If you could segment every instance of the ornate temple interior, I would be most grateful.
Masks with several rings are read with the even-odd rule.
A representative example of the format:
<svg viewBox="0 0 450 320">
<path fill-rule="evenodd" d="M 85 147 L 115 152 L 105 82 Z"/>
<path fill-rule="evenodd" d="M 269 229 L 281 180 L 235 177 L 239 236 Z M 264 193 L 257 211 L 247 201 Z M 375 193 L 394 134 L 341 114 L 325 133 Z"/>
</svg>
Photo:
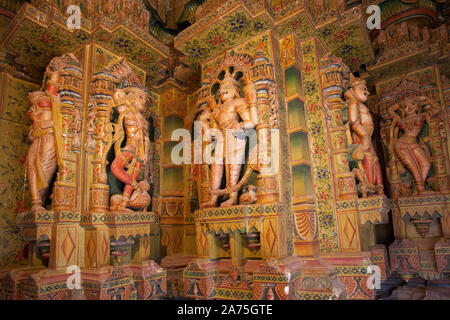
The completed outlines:
<svg viewBox="0 0 450 320">
<path fill-rule="evenodd" d="M 153 300 L 170 299 L 221 300 L 450 300 L 450 45 L 449 41 L 450 5 L 444 0 L 0 0 L 0 271 L 0 300 Z"/>
</svg>

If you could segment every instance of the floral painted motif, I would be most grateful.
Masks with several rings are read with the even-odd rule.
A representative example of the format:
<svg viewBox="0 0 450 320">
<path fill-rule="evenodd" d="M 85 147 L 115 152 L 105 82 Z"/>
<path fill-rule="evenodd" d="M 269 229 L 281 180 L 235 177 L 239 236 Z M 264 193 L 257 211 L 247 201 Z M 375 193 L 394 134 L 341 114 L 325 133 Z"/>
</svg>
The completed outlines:
<svg viewBox="0 0 450 320">
<path fill-rule="evenodd" d="M 364 63 L 370 61 L 369 49 L 367 45 L 361 28 L 357 22 L 356 22 L 344 27 L 340 26 L 336 23 L 332 23 L 323 28 L 318 30 L 317 35 L 320 40 L 327 48 L 331 52 L 337 56 L 341 57 L 346 64 L 353 68 L 357 69 L 359 65 Z M 356 56 L 360 61 L 354 60 Z M 356 62 L 360 63 L 356 64 Z"/>
<path fill-rule="evenodd" d="M 183 43 L 181 51 L 188 56 L 191 64 L 199 64 L 203 61 L 222 54 L 226 50 L 228 50 L 246 41 L 271 27 L 270 22 L 264 17 L 252 19 L 245 10 L 238 10 L 226 18 L 220 19 L 212 26 L 199 33 L 193 38 Z"/>
<path fill-rule="evenodd" d="M 164 76 L 159 68 L 159 64 L 165 57 L 157 51 L 146 42 L 134 35 L 126 29 L 121 27 L 114 29 L 113 33 L 103 28 L 94 29 L 91 33 L 84 31 L 70 32 L 57 24 L 52 24 L 46 29 L 29 20 L 25 20 L 21 26 L 5 45 L 5 49 L 20 56 L 18 63 L 23 64 L 27 69 L 31 76 L 37 79 L 41 78 L 43 69 L 52 58 L 64 52 L 72 52 L 77 50 L 90 42 L 95 42 L 105 48 L 112 51 L 121 56 L 126 55 L 129 62 L 144 70 L 146 74 L 142 79 L 147 80 L 154 81 Z"/>
<path fill-rule="evenodd" d="M 23 212 L 30 208 L 30 199 L 29 199 L 24 167 L 18 160 L 26 154 L 28 145 L 21 142 L 28 132 L 28 126 L 11 122 L 6 120 L 0 120 L 0 134 L 3 136 L 0 139 L 0 147 L 2 151 L 2 158 L 0 161 L 0 241 L 0 266 L 4 266 L 15 262 L 14 257 L 17 250 L 22 248 L 23 245 L 18 234 L 15 223 L 15 219 L 18 213 Z"/>
<path fill-rule="evenodd" d="M 220 35 L 216 35 L 212 37 L 210 41 L 211 41 L 211 43 L 215 46 L 219 44 L 223 45 L 224 44 L 223 39 L 224 38 Z"/>
<path fill-rule="evenodd" d="M 230 20 L 230 31 L 233 32 L 239 31 L 245 27 L 247 22 L 245 16 L 238 16 Z"/>
<path fill-rule="evenodd" d="M 311 133 L 311 159 L 313 163 L 314 173 L 314 179 L 317 208 L 317 212 L 319 227 L 319 237 L 320 249 L 324 251 L 338 251 L 338 241 L 336 231 L 337 227 L 334 210 L 334 195 L 330 173 L 331 164 L 327 155 L 326 141 L 323 137 L 324 119 L 324 112 L 320 106 L 323 104 L 319 90 L 320 86 L 319 78 L 318 61 L 316 53 L 316 40 L 312 39 L 302 43 L 302 59 L 305 66 L 309 66 L 308 71 L 303 73 L 305 86 L 304 93 L 306 99 L 308 127 Z"/>
</svg>

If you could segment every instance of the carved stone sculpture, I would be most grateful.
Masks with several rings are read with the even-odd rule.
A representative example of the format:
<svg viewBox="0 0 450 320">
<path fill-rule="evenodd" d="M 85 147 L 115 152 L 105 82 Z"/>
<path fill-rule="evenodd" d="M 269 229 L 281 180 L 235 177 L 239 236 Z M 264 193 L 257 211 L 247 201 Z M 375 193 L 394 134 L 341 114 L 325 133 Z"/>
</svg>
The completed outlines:
<svg viewBox="0 0 450 320">
<path fill-rule="evenodd" d="M 353 171 L 360 183 L 360 188 L 364 197 L 367 196 L 367 190 L 371 193 L 383 194 L 382 176 L 379 162 L 372 143 L 371 139 L 374 129 L 373 120 L 368 108 L 364 104 L 367 100 L 369 93 L 365 84 L 365 81 L 355 77 L 351 73 L 350 78 L 349 89 L 344 93 L 345 98 L 348 102 L 348 117 L 351 130 L 353 143 L 356 147 L 352 154 L 352 158 L 357 161 L 358 165 Z"/>
<path fill-rule="evenodd" d="M 239 200 L 240 202 L 240 204 L 251 204 L 256 202 L 257 201 L 256 192 L 256 187 L 252 185 L 248 185 L 247 189 L 249 190 L 241 195 Z"/>
<path fill-rule="evenodd" d="M 51 181 L 58 168 L 58 154 L 57 145 L 60 145 L 61 136 L 59 135 L 60 123 L 60 99 L 57 91 L 58 87 L 59 73 L 49 65 L 46 71 L 47 80 L 45 84 L 45 92 L 41 91 L 37 91 L 30 93 L 28 97 L 31 104 L 28 115 L 32 121 L 32 125 L 29 132 L 29 138 L 33 141 L 27 156 L 27 163 L 28 177 L 32 200 L 32 211 L 39 211 L 45 210 L 43 204 L 47 196 L 48 188 Z"/>
<path fill-rule="evenodd" d="M 111 199 L 111 211 L 128 211 L 130 197 L 135 198 L 132 195 L 133 190 L 140 186 L 137 180 L 138 176 L 142 169 L 146 167 L 150 143 L 148 132 L 148 123 L 142 113 L 145 108 L 147 98 L 147 94 L 141 89 L 137 88 L 129 88 L 125 89 L 117 89 L 114 94 L 113 97 L 119 116 L 114 137 L 115 145 L 115 158 L 111 165 L 111 170 L 114 175 L 125 184 L 124 190 L 122 195 L 114 195 Z M 126 135 L 126 145 L 121 149 L 121 145 L 125 137 L 124 132 Z M 136 192 L 141 192 L 140 188 Z"/>
<path fill-rule="evenodd" d="M 214 97 L 210 97 L 209 102 L 211 113 L 209 117 L 205 114 L 202 127 L 207 130 L 211 128 L 219 129 L 222 134 L 221 140 L 216 135 L 215 161 L 211 164 L 210 183 L 211 196 L 209 201 L 202 204 L 200 208 L 214 207 L 217 205 L 218 195 L 217 191 L 219 190 L 223 175 L 224 167 L 224 161 L 220 161 L 225 159 L 226 183 L 229 199 L 221 204 L 222 207 L 236 205 L 238 201 L 238 191 L 234 187 L 238 184 L 241 165 L 243 163 L 245 151 L 245 134 L 246 130 L 254 128 L 258 122 L 258 117 L 256 107 L 256 91 L 254 87 L 249 85 L 243 90 L 247 93 L 245 98 L 240 97 L 238 83 L 227 67 L 223 80 L 220 82 L 219 93 L 219 104 L 216 105 Z M 227 131 L 232 133 L 232 146 L 227 146 Z M 210 134 L 208 139 L 212 139 L 215 134 Z M 231 155 L 232 161 L 229 160 Z"/>
<path fill-rule="evenodd" d="M 70 126 L 73 133 L 73 138 L 72 145 L 75 147 L 79 148 L 81 145 L 81 141 L 82 121 L 82 115 L 79 109 L 75 108 L 73 111 L 73 121 Z"/>
<path fill-rule="evenodd" d="M 431 156 L 427 146 L 422 142 L 418 143 L 417 138 L 423 124 L 427 118 L 435 115 L 441 110 L 431 100 L 424 96 L 420 96 L 416 98 L 408 97 L 403 99 L 397 104 L 393 105 L 388 111 L 393 120 L 394 129 L 399 128 L 391 132 L 396 132 L 393 137 L 395 154 L 403 165 L 410 171 L 414 179 L 415 185 L 415 189 L 412 195 L 423 195 L 436 193 L 430 190 L 425 191 L 425 183 L 431 164 Z M 429 104 L 433 107 L 430 111 L 424 112 L 420 112 L 420 107 L 425 103 Z M 398 134 L 398 129 L 403 131 L 403 135 L 396 137 Z M 398 109 L 401 113 L 401 117 L 397 114 Z"/>
</svg>

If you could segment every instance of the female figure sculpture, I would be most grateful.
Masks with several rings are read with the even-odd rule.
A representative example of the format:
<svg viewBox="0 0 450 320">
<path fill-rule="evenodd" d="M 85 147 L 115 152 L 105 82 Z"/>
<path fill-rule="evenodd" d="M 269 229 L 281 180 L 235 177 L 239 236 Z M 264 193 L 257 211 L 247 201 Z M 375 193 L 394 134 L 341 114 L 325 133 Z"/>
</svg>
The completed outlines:
<svg viewBox="0 0 450 320">
<path fill-rule="evenodd" d="M 50 66 L 46 70 L 47 79 L 45 91 L 37 91 L 30 93 L 28 97 L 31 104 L 28 115 L 32 121 L 32 125 L 30 129 L 29 136 L 32 143 L 27 156 L 27 167 L 28 177 L 32 200 L 32 211 L 44 211 L 43 202 L 45 201 L 50 183 L 58 168 L 58 146 L 61 150 L 60 115 L 60 101 L 58 93 L 58 89 L 59 73 Z"/>
<path fill-rule="evenodd" d="M 393 126 L 396 126 L 405 133 L 397 139 L 395 134 L 394 148 L 395 154 L 403 165 L 410 171 L 414 179 L 415 185 L 415 189 L 412 195 L 423 195 L 436 193 L 433 191 L 425 191 L 425 183 L 431 164 L 431 156 L 425 144 L 420 145 L 417 141 L 417 137 L 426 119 L 436 114 L 441 110 L 431 100 L 424 96 L 420 96 L 415 99 L 410 97 L 406 97 L 397 104 L 393 105 L 389 110 L 389 114 L 393 117 Z M 419 109 L 421 102 L 426 102 L 434 108 L 429 111 L 421 113 Z M 395 112 L 400 109 L 402 115 L 401 117 Z"/>
</svg>

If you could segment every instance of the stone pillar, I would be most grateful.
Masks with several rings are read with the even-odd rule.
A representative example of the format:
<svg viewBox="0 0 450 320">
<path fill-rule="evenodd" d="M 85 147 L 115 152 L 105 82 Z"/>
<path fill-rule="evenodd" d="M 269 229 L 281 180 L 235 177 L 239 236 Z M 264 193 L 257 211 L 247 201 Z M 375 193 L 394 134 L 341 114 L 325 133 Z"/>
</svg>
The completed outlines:
<svg viewBox="0 0 450 320">
<path fill-rule="evenodd" d="M 271 86 L 274 82 L 274 73 L 273 66 L 261 50 L 255 54 L 254 60 L 258 62 L 247 71 L 247 78 L 248 82 L 256 86 L 257 96 L 257 101 L 258 123 L 256 127 L 258 146 L 257 159 L 259 170 L 259 174 L 257 177 L 257 190 L 256 194 L 258 203 L 271 203 L 279 201 L 279 193 L 278 172 L 277 168 L 279 155 L 276 151 L 271 149 L 271 145 L 273 137 L 271 129 L 279 129 L 275 123 L 270 123 L 271 114 L 275 119 L 278 106 L 275 96 L 271 96 Z M 278 145 L 277 141 L 273 142 Z"/>
<path fill-rule="evenodd" d="M 360 230 L 358 214 L 358 206 L 357 202 L 358 196 L 354 174 L 350 170 L 349 160 L 350 152 L 349 143 L 351 143 L 350 130 L 344 123 L 344 116 L 343 112 L 345 107 L 342 97 L 345 89 L 344 78 L 344 73 L 349 73 L 348 67 L 343 63 L 341 59 L 328 55 L 321 59 L 320 72 L 322 91 L 326 112 L 329 119 L 326 122 L 328 127 L 331 146 L 331 155 L 333 159 L 335 175 L 336 191 L 338 200 L 336 203 L 336 209 L 340 247 L 341 251 L 348 251 L 353 252 L 361 250 Z"/>
<path fill-rule="evenodd" d="M 235 268 L 240 268 L 244 266 L 246 261 L 245 257 L 244 256 L 244 245 L 243 243 L 244 239 L 242 234 L 238 231 L 235 231 L 229 234 L 229 242 L 231 250 L 231 256 L 232 266 Z"/>
<path fill-rule="evenodd" d="M 95 145 L 91 150 L 88 149 L 85 158 L 85 162 L 91 159 L 91 166 L 86 166 L 87 173 L 92 176 L 92 180 L 88 180 L 88 210 L 83 215 L 82 220 L 82 224 L 84 232 L 84 243 L 85 247 L 84 260 L 86 268 L 95 268 L 110 265 L 110 246 L 109 233 L 106 223 L 106 215 L 109 210 L 109 187 L 107 183 L 106 168 L 106 157 L 108 149 L 112 142 L 112 129 L 109 119 L 110 115 L 108 110 L 114 88 L 113 79 L 112 75 L 108 75 L 102 72 L 91 75 L 91 87 L 85 89 L 90 92 L 86 100 L 86 114 L 88 118 L 93 117 L 92 122 L 87 124 L 87 130 L 92 132 L 92 138 Z M 90 53 L 94 50 L 93 46 L 89 45 L 87 51 Z M 94 97 L 90 101 L 88 97 Z"/>
<path fill-rule="evenodd" d="M 352 141 L 348 141 L 350 137 L 347 134 L 349 129 L 344 125 L 343 118 L 344 103 L 342 96 L 344 90 L 343 85 L 343 71 L 345 66 L 327 59 L 322 60 L 321 73 L 322 90 L 327 108 L 328 108 L 330 120 L 329 127 L 333 153 L 333 157 L 337 188 L 338 197 L 340 200 L 358 198 L 354 174 L 350 172 L 349 161 L 350 150 L 347 145 Z"/>
<path fill-rule="evenodd" d="M 55 134 L 60 135 L 61 143 L 57 152 L 58 164 L 57 180 L 55 182 L 52 197 L 53 224 L 51 233 L 50 246 L 49 268 L 56 269 L 79 264 L 79 251 L 81 247 L 79 243 L 80 204 L 78 199 L 80 194 L 78 170 L 80 159 L 80 145 L 74 146 L 74 135 L 79 133 L 73 131 L 71 125 L 75 120 L 75 113 L 83 111 L 83 102 L 81 98 L 84 80 L 81 76 L 82 72 L 82 64 L 68 55 L 52 59 L 49 65 L 58 68 L 60 75 L 58 86 L 58 93 L 60 97 L 60 106 L 53 105 L 53 108 L 60 108 L 55 113 L 60 119 L 55 118 Z"/>
<path fill-rule="evenodd" d="M 170 129 L 184 128 L 185 120 L 181 127 L 167 127 L 174 124 L 166 122 L 168 118 L 176 117 L 180 119 L 185 119 L 187 111 L 187 95 L 181 90 L 166 83 L 167 87 L 161 95 L 161 123 L 160 127 L 162 131 L 158 143 L 160 143 L 160 194 L 158 199 L 161 231 L 161 245 L 166 247 L 166 256 L 183 253 L 184 225 L 184 221 L 185 179 L 185 173 L 186 169 L 184 164 L 178 165 L 174 164 L 170 158 L 172 149 Z M 173 186 L 174 180 L 181 183 L 175 187 Z"/>
</svg>

